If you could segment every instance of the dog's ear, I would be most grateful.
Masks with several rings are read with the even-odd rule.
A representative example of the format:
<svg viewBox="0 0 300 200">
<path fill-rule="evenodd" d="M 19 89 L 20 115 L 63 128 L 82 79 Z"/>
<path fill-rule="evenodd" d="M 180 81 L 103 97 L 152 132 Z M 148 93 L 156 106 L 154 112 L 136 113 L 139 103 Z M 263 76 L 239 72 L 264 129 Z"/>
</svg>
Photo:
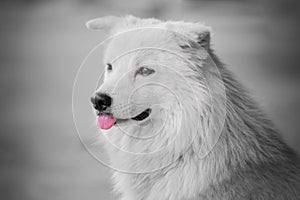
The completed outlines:
<svg viewBox="0 0 300 200">
<path fill-rule="evenodd" d="M 93 19 L 86 22 L 86 27 L 91 30 L 103 30 L 108 31 L 113 28 L 116 24 L 120 22 L 121 18 L 116 16 L 105 16 L 105 17 Z"/>
<path fill-rule="evenodd" d="M 196 34 L 196 40 L 198 44 L 205 49 L 209 49 L 210 45 L 210 31 L 206 31 Z"/>
<path fill-rule="evenodd" d="M 207 50 L 210 48 L 210 36 L 211 28 L 204 25 L 200 23 L 196 23 L 187 28 L 188 33 L 191 34 L 193 41 L 200 45 L 203 48 Z"/>
<path fill-rule="evenodd" d="M 186 36 L 182 39 L 186 42 L 186 39 L 189 38 L 190 42 L 194 43 L 192 44 L 184 44 L 181 46 L 184 48 L 192 47 L 193 46 L 197 46 L 199 47 L 199 45 L 205 49 L 209 49 L 210 47 L 210 36 L 211 28 L 201 23 L 194 23 L 184 22 L 180 21 L 182 22 L 172 22 L 167 24 L 167 28 L 169 28 Z M 196 45 L 193 45 L 193 44 L 198 44 Z"/>
</svg>

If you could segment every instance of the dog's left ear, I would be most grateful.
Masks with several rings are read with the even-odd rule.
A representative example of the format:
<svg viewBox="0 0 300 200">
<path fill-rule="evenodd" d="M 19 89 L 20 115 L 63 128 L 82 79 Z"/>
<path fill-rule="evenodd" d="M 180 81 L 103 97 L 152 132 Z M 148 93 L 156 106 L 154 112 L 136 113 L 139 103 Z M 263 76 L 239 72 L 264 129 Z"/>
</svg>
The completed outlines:
<svg viewBox="0 0 300 200">
<path fill-rule="evenodd" d="M 116 16 L 105 16 L 105 17 L 93 19 L 86 22 L 86 27 L 91 30 L 101 30 L 108 31 L 113 28 L 116 24 L 120 22 L 121 18 Z"/>
<path fill-rule="evenodd" d="M 182 34 L 185 35 L 182 42 L 186 43 L 185 44 L 181 44 L 182 48 L 186 48 L 195 46 L 195 47 L 200 45 L 203 48 L 207 50 L 210 48 L 210 36 L 211 28 L 201 23 L 178 22 L 177 22 L 171 22 L 167 24 L 167 28 L 169 28 L 174 31 Z M 187 40 L 191 40 L 187 42 L 190 44 L 186 44 Z M 196 46 L 194 45 L 197 44 Z"/>
<path fill-rule="evenodd" d="M 209 49 L 210 45 L 210 31 L 206 31 L 196 34 L 196 40 L 198 44 L 205 49 Z"/>
<path fill-rule="evenodd" d="M 192 38 L 192 40 L 202 47 L 203 48 L 207 50 L 210 48 L 210 36 L 211 28 L 204 25 L 200 23 L 196 23 L 189 26 L 188 26 L 186 30 L 187 30 L 188 34 L 191 34 Z"/>
</svg>

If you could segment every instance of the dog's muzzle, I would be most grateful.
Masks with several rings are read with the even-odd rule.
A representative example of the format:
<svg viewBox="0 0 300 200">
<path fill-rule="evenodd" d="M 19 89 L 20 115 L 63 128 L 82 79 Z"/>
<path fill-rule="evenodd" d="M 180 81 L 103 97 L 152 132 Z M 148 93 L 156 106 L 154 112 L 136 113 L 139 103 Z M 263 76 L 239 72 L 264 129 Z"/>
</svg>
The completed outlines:
<svg viewBox="0 0 300 200">
<path fill-rule="evenodd" d="M 91 101 L 93 105 L 93 107 L 97 110 L 98 120 L 98 126 L 102 129 L 106 129 L 104 130 L 110 129 L 115 123 L 120 124 L 130 120 L 138 121 L 142 121 L 149 117 L 150 114 L 152 110 L 151 108 L 148 108 L 143 111 L 135 116 L 128 118 L 124 119 L 120 118 L 116 118 L 111 112 L 112 98 L 108 95 L 104 93 L 96 93 L 94 97 L 91 97 Z"/>
<path fill-rule="evenodd" d="M 111 106 L 112 102 L 112 98 L 108 95 L 104 93 L 95 93 L 97 94 L 93 97 L 91 97 L 91 101 L 95 109 L 101 113 L 105 111 Z"/>
</svg>

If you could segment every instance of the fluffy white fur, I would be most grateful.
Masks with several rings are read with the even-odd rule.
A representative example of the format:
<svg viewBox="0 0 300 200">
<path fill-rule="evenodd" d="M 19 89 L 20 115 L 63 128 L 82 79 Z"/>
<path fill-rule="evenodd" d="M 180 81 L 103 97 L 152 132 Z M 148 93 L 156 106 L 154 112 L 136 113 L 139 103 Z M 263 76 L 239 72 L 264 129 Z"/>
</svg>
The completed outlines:
<svg viewBox="0 0 300 200">
<path fill-rule="evenodd" d="M 113 70 L 106 73 L 104 81 L 98 92 L 105 92 L 112 96 L 113 100 L 111 112 L 116 118 L 131 118 L 149 107 L 153 108 L 150 119 L 145 122 L 137 122 L 132 120 L 114 127 L 102 134 L 107 139 L 104 144 L 110 157 L 112 166 L 119 170 L 113 171 L 113 180 L 116 192 L 120 193 L 123 200 L 145 200 L 220 199 L 224 200 L 243 199 L 300 199 L 299 189 L 300 177 L 299 158 L 282 140 L 273 125 L 264 115 L 240 84 L 234 79 L 232 74 L 225 68 L 210 48 L 210 28 L 198 23 L 177 22 L 169 21 L 165 22 L 155 19 L 141 19 L 131 16 L 124 17 L 106 17 L 93 20 L 87 23 L 88 28 L 96 30 L 106 30 L 112 35 L 118 35 L 109 41 L 105 54 L 104 63 L 112 63 Z M 139 66 L 149 66 L 155 70 L 154 74 L 147 77 L 140 76 L 135 74 Z"/>
</svg>

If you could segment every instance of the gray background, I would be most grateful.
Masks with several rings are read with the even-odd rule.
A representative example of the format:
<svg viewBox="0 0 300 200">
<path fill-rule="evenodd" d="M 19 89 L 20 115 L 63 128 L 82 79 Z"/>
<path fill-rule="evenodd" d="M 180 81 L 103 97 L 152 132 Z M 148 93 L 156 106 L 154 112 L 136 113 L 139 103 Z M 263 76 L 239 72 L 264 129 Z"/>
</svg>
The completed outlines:
<svg viewBox="0 0 300 200">
<path fill-rule="evenodd" d="M 103 34 L 86 30 L 84 26 L 85 21 L 92 18 L 112 14 L 120 15 L 131 14 L 141 17 L 155 17 L 168 20 L 202 21 L 211 26 L 215 33 L 212 39 L 213 45 L 220 57 L 252 93 L 265 111 L 280 129 L 285 140 L 299 152 L 300 137 L 299 132 L 300 107 L 299 32 L 299 3 L 295 1 L 245 1 L 176 1 L 124 0 L 96 1 L 92 0 L 82 1 L 69 0 L 29 1 L 1 1 L 0 8 L 1 38 L 0 63 L 1 101 L 0 172 L 0 198 L 8 200 L 75 200 L 114 199 L 109 178 L 109 170 L 100 164 L 87 153 L 77 137 L 72 117 L 71 102 L 72 87 L 76 72 L 84 58 L 91 49 L 105 38 Z"/>
</svg>

